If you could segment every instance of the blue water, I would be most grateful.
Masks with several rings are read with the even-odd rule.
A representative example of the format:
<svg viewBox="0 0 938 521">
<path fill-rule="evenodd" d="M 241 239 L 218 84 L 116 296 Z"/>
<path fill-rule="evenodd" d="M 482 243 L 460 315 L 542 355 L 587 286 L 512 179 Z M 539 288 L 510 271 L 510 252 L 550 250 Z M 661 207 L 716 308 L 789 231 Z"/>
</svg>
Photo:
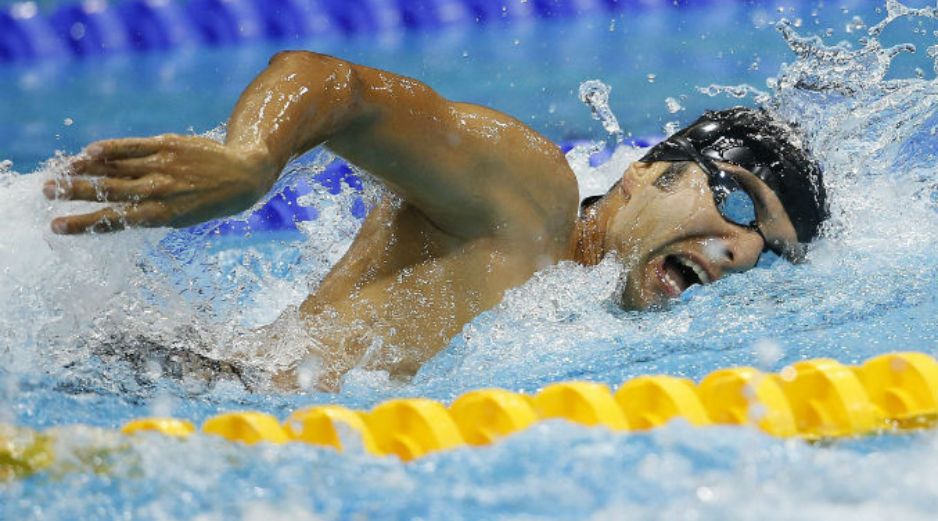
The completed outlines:
<svg viewBox="0 0 938 521">
<path fill-rule="evenodd" d="M 365 409 L 391 396 L 427 396 L 446 401 L 467 390 L 490 385 L 531 392 L 550 382 L 581 378 L 615 385 L 638 374 L 661 373 L 698 378 L 719 367 L 749 364 L 772 372 L 803 358 L 830 357 L 853 364 L 883 352 L 912 349 L 938 355 L 938 169 L 938 87 L 926 48 L 936 44 L 934 19 L 898 20 L 882 34 L 883 47 L 914 41 L 919 53 L 899 56 L 887 73 L 875 52 L 850 57 L 847 46 L 796 56 L 773 26 L 778 17 L 789 17 L 797 34 L 822 34 L 828 46 L 847 39 L 858 50 L 865 32 L 846 29 L 856 15 L 871 26 L 885 16 L 857 3 L 798 5 L 793 10 L 728 2 L 716 8 L 647 11 L 610 17 L 404 36 L 394 42 L 310 42 L 306 47 L 417 76 L 451 97 L 488 104 L 528 121 L 554 139 L 607 137 L 575 96 L 580 81 L 598 78 L 613 86 L 611 105 L 624 129 L 636 135 L 659 135 L 668 121 L 688 122 L 703 108 L 753 102 L 753 97 L 707 96 L 695 87 L 746 83 L 768 94 L 774 110 L 800 123 L 825 167 L 833 214 L 823 239 L 812 246 L 806 266 L 775 262 L 691 292 L 664 312 L 621 312 L 608 298 L 621 272 L 613 261 L 591 269 L 565 264 L 545 270 L 474 321 L 409 382 L 391 381 L 384 373 L 352 370 L 338 395 L 247 393 L 238 383 L 164 377 L 157 363 L 140 368 L 92 354 L 106 341 L 132 351 L 146 341 L 229 355 L 251 347 L 250 328 L 269 323 L 303 298 L 341 254 L 360 222 L 351 211 L 356 192 L 319 190 L 301 201 L 320 216 L 296 233 L 234 237 L 215 234 L 211 226 L 186 231 L 144 230 L 80 239 L 51 236 L 48 218 L 71 207 L 42 200 L 37 187 L 63 167 L 57 158 L 27 176 L 0 176 L 0 420 L 40 429 L 78 423 L 112 429 L 130 418 L 161 413 L 199 421 L 216 412 L 252 407 L 283 417 L 298 407 L 331 401 Z M 352 519 L 517 519 L 933 519 L 938 491 L 933 476 L 938 438 L 934 433 L 878 436 L 821 446 L 773 439 L 747 428 L 693 428 L 680 421 L 648 434 L 622 435 L 550 421 L 488 448 L 454 450 L 411 463 L 300 445 L 249 448 L 202 436 L 184 442 L 148 436 L 130 441 L 96 431 L 68 430 L 56 452 L 67 462 L 89 446 L 113 448 L 108 472 L 51 473 L 0 486 L 0 517 L 7 519 L 131 518 L 136 519 Z M 74 153 L 91 138 L 185 130 L 206 131 L 221 123 L 240 89 L 275 49 L 254 47 L 4 68 L 0 112 L 0 157 L 13 159 L 13 171 L 26 174 L 59 149 Z M 608 185 L 640 151 L 622 149 L 603 167 L 590 168 L 570 158 L 584 188 Z M 322 158 L 293 166 L 279 188 L 312 179 Z M 283 346 L 283 357 L 297 351 L 307 330 L 288 329 L 296 343 Z M 668 112 L 668 96 L 686 110 Z"/>
<path fill-rule="evenodd" d="M 862 31 L 846 32 L 846 25 L 855 15 L 871 24 L 879 19 L 874 2 L 843 0 L 818 7 L 809 2 L 754 2 L 721 0 L 682 10 L 669 8 L 635 10 L 571 20 L 540 20 L 536 23 L 500 24 L 452 28 L 423 34 L 392 34 L 377 38 L 329 39 L 214 49 L 186 49 L 170 53 L 128 54 L 70 62 L 0 66 L 0 156 L 13 161 L 19 172 L 30 172 L 55 149 L 73 153 L 92 140 L 118 136 L 209 130 L 225 120 L 242 89 L 278 49 L 293 48 L 316 50 L 365 64 L 386 68 L 421 79 L 452 99 L 481 103 L 513 114 L 554 140 L 603 137 L 602 128 L 589 118 L 575 95 L 580 82 L 597 77 L 613 87 L 611 104 L 625 130 L 639 136 L 657 136 L 668 121 L 687 123 L 704 109 L 730 106 L 740 101 L 727 96 L 712 99 L 695 90 L 713 84 L 733 85 L 746 83 L 764 90 L 765 84 L 792 55 L 772 26 L 780 18 L 801 19 L 804 28 L 817 33 L 831 29 L 833 42 L 845 37 L 855 41 Z M 927 35 L 911 34 L 912 23 L 901 22 L 882 37 L 886 45 L 895 40 L 928 42 Z M 927 58 L 922 51 L 916 57 L 903 57 L 896 65 L 895 74 L 909 77 L 916 66 L 933 75 Z M 685 109 L 670 115 L 664 102 L 671 96 Z"/>
</svg>

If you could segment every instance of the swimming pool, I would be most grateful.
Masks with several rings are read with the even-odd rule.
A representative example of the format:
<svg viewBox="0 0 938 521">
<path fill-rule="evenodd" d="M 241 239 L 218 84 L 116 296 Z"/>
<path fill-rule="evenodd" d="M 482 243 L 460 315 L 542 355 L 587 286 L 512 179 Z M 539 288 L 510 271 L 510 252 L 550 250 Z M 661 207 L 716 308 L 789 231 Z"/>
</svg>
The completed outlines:
<svg viewBox="0 0 938 521">
<path fill-rule="evenodd" d="M 809 265 L 771 264 L 694 291 L 665 312 L 623 314 L 607 299 L 619 274 L 611 262 L 593 269 L 564 265 L 546 270 L 468 326 L 410 382 L 395 382 L 378 373 L 352 371 L 339 395 L 287 396 L 246 392 L 232 383 L 162 377 L 158 365 L 145 371 L 90 354 L 89 343 L 139 347 L 143 340 L 236 348 L 247 327 L 264 323 L 300 300 L 343 250 L 359 221 L 352 213 L 353 192 L 315 192 L 306 200 L 320 215 L 299 233 L 222 237 L 205 228 L 174 232 L 151 230 L 77 240 L 51 236 L 46 230 L 49 213 L 64 210 L 38 196 L 39 176 L 4 177 L 0 183 L 0 329 L 3 363 L 0 415 L 6 421 L 38 428 L 76 423 L 112 428 L 133 417 L 164 413 L 199 421 L 218 411 L 253 408 L 280 415 L 311 403 L 335 402 L 365 409 L 391 396 L 425 396 L 446 401 L 467 390 L 490 385 L 531 392 L 555 380 L 586 379 L 614 384 L 640 374 L 661 373 L 698 378 L 719 367 L 748 364 L 773 372 L 798 359 L 827 356 L 852 364 L 885 351 L 914 349 L 938 355 L 938 258 L 935 254 L 938 187 L 935 165 L 938 93 L 926 47 L 935 45 L 933 20 L 899 20 L 883 33 L 883 42 L 920 40 L 917 56 L 901 56 L 884 80 L 874 53 L 845 56 L 846 50 L 808 53 L 798 62 L 770 23 L 782 15 L 803 21 L 794 30 L 807 35 L 833 28 L 828 43 L 857 38 L 854 15 L 872 26 L 880 17 L 868 7 L 800 4 L 779 12 L 775 5 L 727 3 L 701 10 L 663 10 L 514 26 L 405 35 L 377 50 L 367 41 L 312 43 L 312 48 L 423 78 L 448 96 L 489 104 L 520 116 L 555 140 L 606 137 L 574 95 L 579 82 L 598 77 L 613 86 L 612 107 L 624 128 L 636 135 L 659 135 L 668 121 L 688 122 L 702 107 L 735 105 L 740 99 L 698 93 L 695 86 L 748 84 L 767 92 L 766 77 L 778 77 L 777 110 L 805 125 L 827 168 L 834 213 L 827 239 L 812 247 Z M 931 518 L 937 496 L 931 476 L 937 439 L 933 433 L 876 436 L 822 447 L 770 438 L 750 429 L 692 427 L 680 421 L 648 434 L 623 435 L 548 421 L 489 448 L 448 451 L 411 463 L 297 445 L 246 448 L 205 436 L 182 442 L 152 436 L 131 441 L 131 457 L 115 460 L 107 472 L 38 476 L 2 486 L 3 518 L 319 518 L 548 519 L 649 519 Z M 87 62 L 6 67 L 0 133 L 17 172 L 26 173 L 58 147 L 74 153 L 87 139 L 193 128 L 202 133 L 223 121 L 236 94 L 276 47 L 257 47 L 124 56 Z M 586 184 L 600 186 L 610 181 L 637 152 L 626 150 L 598 170 L 574 165 Z M 75 459 L 93 434 L 75 433 L 59 452 Z M 284 185 L 315 174 L 315 167 L 299 167 Z M 669 96 L 686 110 L 668 111 Z M 47 174 L 59 167 L 55 161 L 41 168 Z"/>
</svg>

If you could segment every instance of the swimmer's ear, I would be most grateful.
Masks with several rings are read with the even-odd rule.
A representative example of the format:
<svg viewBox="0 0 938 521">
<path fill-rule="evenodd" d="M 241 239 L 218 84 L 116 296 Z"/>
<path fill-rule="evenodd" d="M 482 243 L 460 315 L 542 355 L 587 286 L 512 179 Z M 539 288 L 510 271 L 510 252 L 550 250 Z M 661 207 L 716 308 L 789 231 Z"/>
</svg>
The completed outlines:
<svg viewBox="0 0 938 521">
<path fill-rule="evenodd" d="M 614 185 L 610 191 L 619 190 L 627 197 L 631 196 L 638 188 L 646 184 L 653 182 L 655 169 L 652 164 L 644 163 L 636 161 L 629 165 L 623 174 L 622 178 Z"/>
<path fill-rule="evenodd" d="M 635 184 L 644 184 L 652 182 L 657 178 L 660 169 L 657 163 L 649 163 L 638 161 L 634 161 L 625 172 L 623 178 L 628 179 Z"/>
</svg>

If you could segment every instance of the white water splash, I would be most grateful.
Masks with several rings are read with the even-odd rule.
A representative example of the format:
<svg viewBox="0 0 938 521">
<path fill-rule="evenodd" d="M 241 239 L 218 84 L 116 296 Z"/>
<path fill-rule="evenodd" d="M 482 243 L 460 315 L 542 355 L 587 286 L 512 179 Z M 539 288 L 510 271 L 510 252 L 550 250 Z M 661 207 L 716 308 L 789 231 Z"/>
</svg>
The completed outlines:
<svg viewBox="0 0 938 521">
<path fill-rule="evenodd" d="M 66 237 L 52 234 L 48 223 L 54 215 L 97 209 L 93 203 L 48 202 L 39 190 L 46 179 L 62 175 L 70 158 L 58 155 L 33 175 L 0 174 L 0 331 L 0 361 L 7 372 L 29 374 L 47 372 L 68 379 L 69 375 L 100 371 L 92 361 L 103 345 L 107 353 L 158 348 L 165 353 L 146 354 L 129 369 L 145 378 L 162 373 L 146 370 L 174 353 L 190 352 L 220 360 L 243 359 L 258 352 L 261 339 L 252 329 L 285 315 L 280 327 L 281 338 L 296 339 L 260 356 L 251 356 L 246 366 L 269 372 L 293 363 L 303 351 L 304 325 L 289 309 L 301 303 L 344 252 L 361 223 L 348 212 L 356 193 L 347 189 L 334 196 L 311 179 L 331 160 L 292 165 L 266 199 L 232 221 L 245 218 L 271 197 L 302 182 L 316 189 L 300 203 L 318 210 L 319 218 L 311 225 L 300 224 L 301 235 L 264 237 L 235 240 L 218 233 L 217 225 L 208 225 L 189 231 L 135 229 L 113 234 Z M 110 371 L 101 376 L 126 389 L 124 380 L 138 375 Z"/>
<path fill-rule="evenodd" d="M 880 22 L 869 28 L 868 32 L 870 36 L 879 36 L 883 31 L 887 27 L 896 20 L 903 17 L 938 18 L 938 3 L 935 7 L 913 8 L 909 7 L 896 0 L 886 0 L 885 5 L 887 13 L 886 17 Z"/>
<path fill-rule="evenodd" d="M 614 138 L 617 143 L 622 141 L 623 132 L 618 122 L 609 105 L 609 97 L 611 90 L 610 86 L 598 80 L 589 80 L 582 83 L 579 88 L 579 99 L 589 107 L 592 113 L 594 119 L 599 120 L 602 124 L 604 129 Z"/>
<path fill-rule="evenodd" d="M 719 95 L 724 94 L 737 99 L 743 99 L 752 96 L 753 101 L 758 104 L 762 104 L 771 99 L 771 94 L 746 84 L 740 85 L 722 85 L 712 84 L 706 87 L 698 87 L 697 91 L 708 96 L 713 97 Z"/>
</svg>

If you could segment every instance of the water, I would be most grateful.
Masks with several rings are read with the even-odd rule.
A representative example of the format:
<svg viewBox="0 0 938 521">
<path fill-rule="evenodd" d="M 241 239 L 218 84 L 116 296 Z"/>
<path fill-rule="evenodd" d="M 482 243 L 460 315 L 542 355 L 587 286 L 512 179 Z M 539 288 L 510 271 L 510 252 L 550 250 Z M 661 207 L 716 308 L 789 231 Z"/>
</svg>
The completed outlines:
<svg viewBox="0 0 938 521">
<path fill-rule="evenodd" d="M 312 194 L 304 203 L 316 206 L 322 217 L 297 234 L 233 240 L 214 233 L 212 224 L 189 231 L 144 230 L 78 239 L 53 236 L 46 228 L 50 215 L 67 209 L 38 195 L 41 182 L 60 171 L 63 159 L 53 159 L 33 175 L 0 174 L 0 419 L 37 428 L 77 423 L 112 428 L 131 418 L 158 412 L 199 421 L 215 412 L 252 407 L 281 416 L 310 403 L 336 402 L 363 409 L 391 396 L 427 396 L 443 400 L 485 385 L 532 392 L 554 380 L 585 379 L 615 384 L 638 374 L 663 373 L 698 378 L 719 367 L 749 364 L 772 372 L 795 360 L 828 356 L 852 364 L 883 352 L 912 349 L 938 355 L 938 169 L 938 82 L 927 72 L 935 68 L 925 49 L 934 44 L 938 23 L 927 17 L 904 17 L 889 24 L 878 37 L 859 29 L 849 8 L 832 38 L 807 15 L 782 11 L 790 21 L 770 33 L 776 44 L 792 46 L 785 65 L 766 70 L 768 58 L 761 59 L 761 79 L 742 87 L 716 73 L 677 90 L 651 95 L 651 128 L 673 117 L 665 97 L 679 99 L 689 118 L 700 103 L 763 99 L 771 110 L 799 123 L 824 167 L 833 216 L 803 266 L 768 261 L 751 271 L 690 292 L 667 310 L 652 313 L 620 312 L 609 299 L 620 271 L 611 261 L 590 269 L 566 263 L 543 271 L 470 324 L 410 382 L 391 381 L 384 373 L 352 370 L 338 395 L 286 395 L 246 391 L 239 380 L 176 375 L 156 356 L 133 364 L 91 353 L 107 343 L 126 350 L 152 344 L 216 357 L 252 349 L 250 328 L 268 323 L 300 302 L 346 246 L 359 221 L 351 215 L 353 192 Z M 184 442 L 152 436 L 129 440 L 94 430 L 66 429 L 56 453 L 66 462 L 93 459 L 103 472 L 53 472 L 0 486 L 0 510 L 7 519 L 109 518 L 296 519 L 383 518 L 470 519 L 654 519 L 933 518 L 938 494 L 932 479 L 938 434 L 884 435 L 821 446 L 773 439 L 747 428 L 694 429 L 680 421 L 650 433 L 625 436 L 548 421 L 491 447 L 439 453 L 413 463 L 298 445 L 248 448 L 201 436 Z M 623 147 L 607 165 L 592 170 L 583 156 L 570 157 L 584 192 L 602 191 L 641 152 Z M 265 373 L 298 352 L 306 332 L 287 321 L 280 357 L 258 359 L 248 384 L 263 383 Z M 611 106 L 624 130 L 641 126 L 617 105 L 616 94 L 629 88 L 600 75 L 584 74 L 578 82 L 600 77 L 612 87 Z M 280 187 L 311 177 L 325 158 L 294 166 Z M 926 38 L 915 55 L 890 51 L 905 39 Z M 575 88 L 569 95 L 584 129 L 591 129 L 590 109 L 578 104 Z M 87 447 L 107 447 L 112 455 L 94 460 Z M 866 26 L 876 27 L 879 18 L 863 14 Z M 601 124 L 592 135 L 597 139 L 605 138 Z M 654 88 L 667 81 L 659 70 Z M 56 144 L 44 143 L 46 158 Z"/>
<path fill-rule="evenodd" d="M 858 40 L 865 31 L 846 32 L 852 18 L 859 17 L 869 26 L 881 18 L 874 1 L 840 0 L 834 2 L 713 0 L 699 7 L 630 9 L 607 15 L 526 23 L 460 27 L 423 34 L 391 34 L 348 40 L 290 41 L 220 49 L 181 49 L 174 53 L 129 54 L 71 62 L 0 67 L 0 157 L 14 161 L 17 172 L 31 172 L 57 148 L 74 154 L 92 140 L 116 136 L 210 130 L 226 119 L 242 88 L 264 66 L 272 53 L 285 48 L 301 48 L 324 52 L 367 65 L 390 69 L 425 81 L 451 99 L 479 103 L 512 113 L 554 140 L 604 137 L 602 125 L 588 116 L 577 98 L 579 84 L 595 78 L 613 87 L 610 102 L 624 133 L 642 137 L 660 135 L 668 122 L 688 123 L 705 108 L 721 108 L 752 100 L 700 95 L 696 87 L 747 84 L 762 90 L 792 53 L 774 30 L 774 22 L 783 17 L 800 21 L 804 31 L 813 34 L 833 33 L 829 41 Z M 933 78 L 932 64 L 924 53 L 934 42 L 931 33 L 917 34 L 916 22 L 902 18 L 880 37 L 885 46 L 912 40 L 920 45 L 920 53 L 898 58 L 893 73 L 911 77 L 917 67 Z M 667 111 L 667 96 L 677 100 L 684 108 L 673 115 Z"/>
</svg>

